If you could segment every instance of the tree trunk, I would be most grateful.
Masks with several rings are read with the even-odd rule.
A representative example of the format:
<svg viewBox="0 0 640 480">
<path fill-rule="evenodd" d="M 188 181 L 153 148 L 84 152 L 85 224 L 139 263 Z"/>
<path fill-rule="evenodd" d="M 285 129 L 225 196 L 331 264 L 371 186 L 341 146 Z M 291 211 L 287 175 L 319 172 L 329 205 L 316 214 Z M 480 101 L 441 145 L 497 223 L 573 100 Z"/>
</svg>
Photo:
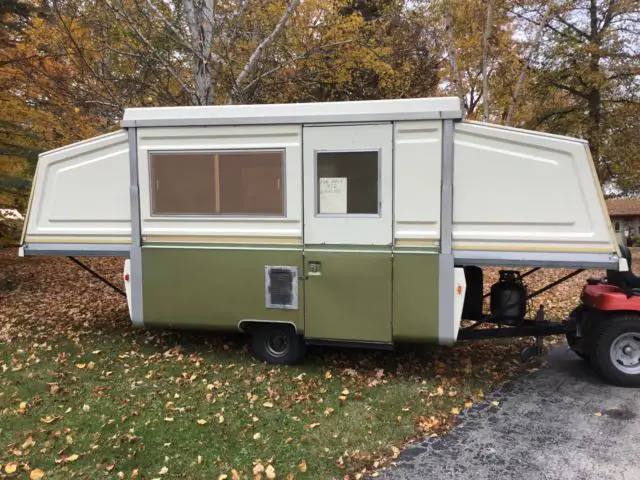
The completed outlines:
<svg viewBox="0 0 640 480">
<path fill-rule="evenodd" d="M 452 16 L 448 2 L 445 2 L 444 9 L 444 14 L 446 37 L 446 42 L 445 42 L 447 53 L 452 70 L 452 82 L 454 85 L 455 89 L 460 101 L 461 108 L 464 108 L 465 104 L 463 87 L 456 55 L 455 45 L 455 41 L 453 33 L 453 25 Z"/>
<path fill-rule="evenodd" d="M 195 53 L 193 61 L 193 70 L 195 90 L 194 93 L 194 103 L 198 105 L 209 105 L 213 103 L 213 82 L 210 63 L 211 59 L 212 38 L 214 18 L 214 12 L 213 0 L 184 0 L 184 4 L 187 15 L 187 25 L 189 30 L 192 47 Z"/>
<path fill-rule="evenodd" d="M 487 15 L 483 37 L 482 75 L 482 80 L 483 88 L 482 92 L 483 112 L 483 121 L 487 122 L 489 119 L 489 90 L 488 69 L 489 41 L 491 34 L 493 15 L 494 0 L 488 0 L 487 5 Z"/>
<path fill-rule="evenodd" d="M 596 0 L 590 0 L 590 5 L 589 9 L 590 21 L 589 43 L 591 44 L 589 62 L 590 77 L 592 85 L 590 86 L 587 100 L 588 106 L 589 127 L 587 135 L 592 155 L 597 166 L 601 181 L 605 180 L 606 173 L 601 169 L 600 148 L 602 117 L 601 111 L 602 107 L 600 87 L 597 82 L 600 77 L 600 33 L 598 29 L 598 8 Z"/>
</svg>

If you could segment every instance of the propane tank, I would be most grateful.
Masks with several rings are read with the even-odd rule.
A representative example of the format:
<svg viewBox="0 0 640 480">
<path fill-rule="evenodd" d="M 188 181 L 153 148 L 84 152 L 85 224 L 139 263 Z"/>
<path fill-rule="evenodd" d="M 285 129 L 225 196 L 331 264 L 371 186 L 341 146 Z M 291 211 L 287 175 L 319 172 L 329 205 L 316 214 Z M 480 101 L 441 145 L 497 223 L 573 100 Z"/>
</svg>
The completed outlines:
<svg viewBox="0 0 640 480">
<path fill-rule="evenodd" d="M 522 320 L 526 313 L 526 304 L 527 290 L 518 271 L 502 270 L 499 273 L 499 281 L 491 287 L 490 305 L 491 315 L 496 320 L 502 320 L 510 322 L 518 322 Z"/>
</svg>

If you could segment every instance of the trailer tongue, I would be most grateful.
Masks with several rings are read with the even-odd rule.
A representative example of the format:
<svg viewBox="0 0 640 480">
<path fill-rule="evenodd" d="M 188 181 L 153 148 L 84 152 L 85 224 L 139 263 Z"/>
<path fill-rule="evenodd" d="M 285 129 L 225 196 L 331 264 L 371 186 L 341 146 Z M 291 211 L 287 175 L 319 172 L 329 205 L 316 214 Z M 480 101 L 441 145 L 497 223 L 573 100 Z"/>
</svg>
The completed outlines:
<svg viewBox="0 0 640 480">
<path fill-rule="evenodd" d="M 120 130 L 41 154 L 37 167 L 20 250 L 22 255 L 123 256 L 125 291 L 133 325 L 141 326 L 242 331 L 253 335 L 256 356 L 272 363 L 293 363 L 302 357 L 306 343 L 388 347 L 403 341 L 450 345 L 459 340 L 512 336 L 535 336 L 538 346 L 523 350 L 526 359 L 538 352 L 542 336 L 563 333 L 578 354 L 593 361 L 606 378 L 619 384 L 639 384 L 640 370 L 634 366 L 640 346 L 635 290 L 610 279 L 628 268 L 630 259 L 620 254 L 586 142 L 582 140 L 463 120 L 457 97 L 278 105 L 137 108 L 125 110 Z M 527 290 L 525 268 L 601 269 L 609 271 L 609 282 L 586 286 L 583 303 L 569 319 L 553 322 L 545 318 L 544 308 L 530 306 L 537 295 L 575 274 L 564 275 L 541 291 Z M 506 270 L 500 283 L 493 288 L 490 313 L 483 312 L 483 266 L 500 266 Z"/>
</svg>

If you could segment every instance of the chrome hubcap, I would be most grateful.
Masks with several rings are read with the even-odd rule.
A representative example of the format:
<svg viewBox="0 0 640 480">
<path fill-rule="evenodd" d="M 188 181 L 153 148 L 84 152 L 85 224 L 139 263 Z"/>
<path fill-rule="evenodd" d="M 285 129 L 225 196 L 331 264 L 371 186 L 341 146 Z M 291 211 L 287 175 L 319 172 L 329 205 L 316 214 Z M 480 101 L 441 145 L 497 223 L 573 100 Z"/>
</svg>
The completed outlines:
<svg viewBox="0 0 640 480">
<path fill-rule="evenodd" d="M 282 333 L 278 332 L 271 335 L 267 338 L 266 345 L 266 349 L 271 356 L 276 357 L 281 357 L 287 354 L 290 348 L 290 344 L 288 336 Z"/>
<path fill-rule="evenodd" d="M 636 332 L 629 332 L 619 335 L 612 343 L 610 349 L 610 357 L 613 364 L 618 370 L 626 374 L 640 374 L 640 333 Z"/>
</svg>

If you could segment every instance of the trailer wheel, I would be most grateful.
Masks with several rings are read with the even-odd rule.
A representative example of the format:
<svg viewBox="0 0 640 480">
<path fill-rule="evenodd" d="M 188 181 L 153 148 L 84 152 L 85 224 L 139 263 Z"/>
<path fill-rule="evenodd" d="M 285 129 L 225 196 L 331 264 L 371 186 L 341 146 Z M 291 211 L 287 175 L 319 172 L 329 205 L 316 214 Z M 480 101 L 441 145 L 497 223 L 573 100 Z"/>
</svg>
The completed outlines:
<svg viewBox="0 0 640 480">
<path fill-rule="evenodd" d="M 625 315 L 606 320 L 599 326 L 595 339 L 595 346 L 592 361 L 596 369 L 606 380 L 615 385 L 626 387 L 640 387 L 640 317 Z"/>
<path fill-rule="evenodd" d="M 281 365 L 297 363 L 304 355 L 305 347 L 304 342 L 292 326 L 285 324 L 273 324 L 262 325 L 252 332 L 252 344 L 254 353 L 258 358 L 271 364 L 281 364 Z"/>
</svg>

